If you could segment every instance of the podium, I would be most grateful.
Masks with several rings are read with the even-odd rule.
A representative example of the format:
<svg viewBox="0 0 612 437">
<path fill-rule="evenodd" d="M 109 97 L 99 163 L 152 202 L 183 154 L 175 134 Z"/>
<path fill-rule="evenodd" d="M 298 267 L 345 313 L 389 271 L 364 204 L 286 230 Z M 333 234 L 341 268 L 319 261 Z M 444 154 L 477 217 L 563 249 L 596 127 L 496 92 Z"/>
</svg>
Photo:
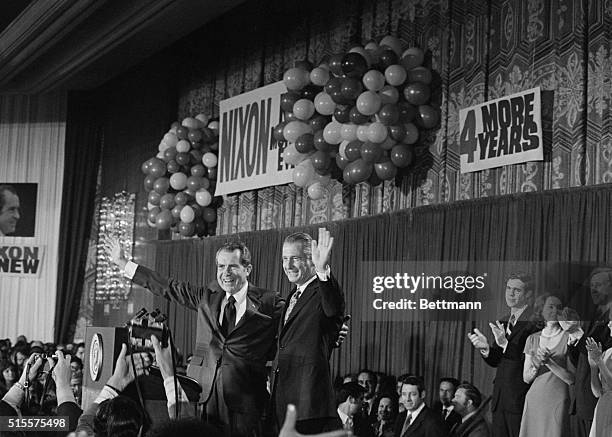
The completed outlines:
<svg viewBox="0 0 612 437">
<path fill-rule="evenodd" d="M 129 333 L 126 327 L 86 327 L 86 349 L 84 359 L 82 401 L 82 408 L 85 412 L 89 408 L 113 373 L 123 343 L 128 344 L 129 340 Z M 145 407 L 153 423 L 168 420 L 167 402 L 162 378 L 158 368 L 152 367 L 149 375 L 141 375 L 125 389 L 122 395 L 128 396 L 140 403 L 136 386 L 138 382 Z M 201 387 L 195 379 L 179 375 L 178 379 L 191 404 L 196 406 L 201 392 Z"/>
</svg>

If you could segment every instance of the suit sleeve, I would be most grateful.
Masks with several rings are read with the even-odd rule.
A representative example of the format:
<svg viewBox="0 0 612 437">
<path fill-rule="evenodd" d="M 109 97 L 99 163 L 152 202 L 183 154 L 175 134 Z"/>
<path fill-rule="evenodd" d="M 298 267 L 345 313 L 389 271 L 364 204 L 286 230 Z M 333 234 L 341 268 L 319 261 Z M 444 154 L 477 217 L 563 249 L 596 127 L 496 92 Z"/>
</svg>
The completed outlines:
<svg viewBox="0 0 612 437">
<path fill-rule="evenodd" d="M 271 315 L 273 319 L 273 326 L 275 327 L 279 326 L 280 321 L 286 302 L 280 295 L 279 293 L 274 293 Z M 277 348 L 277 342 L 275 337 L 275 341 L 272 344 L 266 356 L 266 361 L 273 361 L 275 357 Z"/>
<path fill-rule="evenodd" d="M 330 274 L 328 281 L 319 281 L 321 293 L 321 300 L 324 314 L 328 317 L 342 316 L 344 314 L 345 304 L 344 295 L 337 281 L 334 276 Z"/>
<path fill-rule="evenodd" d="M 495 343 L 490 346 L 488 356 L 483 358 L 486 363 L 492 367 L 497 367 L 499 364 L 503 355 L 503 351 L 501 347 L 500 347 Z"/>
<path fill-rule="evenodd" d="M 135 283 L 146 288 L 157 296 L 163 297 L 171 301 L 179 304 L 193 310 L 197 310 L 198 305 L 206 290 L 204 287 L 196 287 L 187 282 L 178 281 L 171 278 L 167 278 L 154 271 L 139 265 L 132 280 Z"/>
<path fill-rule="evenodd" d="M 69 422 L 69 427 L 68 431 L 70 432 L 74 431 L 77 427 L 78 421 L 83 411 L 81 409 L 76 403 L 72 402 L 62 402 L 57 408 L 57 416 L 68 416 Z"/>
</svg>

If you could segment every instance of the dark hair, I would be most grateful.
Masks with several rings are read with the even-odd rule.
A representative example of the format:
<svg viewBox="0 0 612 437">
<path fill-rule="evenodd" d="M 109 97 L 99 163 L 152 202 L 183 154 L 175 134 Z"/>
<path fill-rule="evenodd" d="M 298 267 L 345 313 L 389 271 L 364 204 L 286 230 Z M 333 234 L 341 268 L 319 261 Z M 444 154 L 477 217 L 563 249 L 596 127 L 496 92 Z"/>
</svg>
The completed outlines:
<svg viewBox="0 0 612 437">
<path fill-rule="evenodd" d="M 418 376 L 413 376 L 412 375 L 402 380 L 402 385 L 412 385 L 416 386 L 419 392 L 419 394 L 425 391 L 425 387 L 424 383 L 423 378 L 422 378 Z"/>
<path fill-rule="evenodd" d="M 590 282 L 593 276 L 597 274 L 604 273 L 608 274 L 608 279 L 612 284 L 612 267 L 597 267 L 590 273 L 587 279 L 588 283 L 586 284 L 590 289 Z"/>
<path fill-rule="evenodd" d="M 361 369 L 357 374 L 357 378 L 361 373 L 365 373 L 369 374 L 372 380 L 372 382 L 374 386 L 377 384 L 378 380 L 378 376 L 374 371 L 367 369 Z"/>
<path fill-rule="evenodd" d="M 308 259 L 311 259 L 312 255 L 312 249 L 311 245 L 312 241 L 312 237 L 308 234 L 303 232 L 299 232 L 288 235 L 284 240 L 283 244 L 301 243 L 303 252 Z"/>
<path fill-rule="evenodd" d="M 350 397 L 357 398 L 366 393 L 366 389 L 360 385 L 356 382 L 349 382 L 342 385 L 339 392 L 338 401 L 339 403 L 344 402 Z"/>
<path fill-rule="evenodd" d="M 175 420 L 170 420 L 156 424 L 152 428 L 147 435 L 147 437 L 174 437 L 178 436 L 185 437 L 214 437 L 222 435 L 221 431 L 212 425 L 202 422 L 202 420 L 195 418 L 183 418 Z"/>
<path fill-rule="evenodd" d="M 4 192 L 6 191 L 10 192 L 14 195 L 18 195 L 15 189 L 12 185 L 4 184 L 0 184 L 0 212 L 2 212 L 2 210 L 6 201 Z"/>
<path fill-rule="evenodd" d="M 3 373 L 6 369 L 12 368 L 14 372 L 15 376 L 15 381 L 12 382 L 16 382 L 19 378 L 18 369 L 16 365 L 12 362 L 8 360 L 3 360 L 1 361 L 0 362 L 0 381 L 3 385 L 5 383 Z"/>
<path fill-rule="evenodd" d="M 459 385 L 460 383 L 458 379 L 451 377 L 441 377 L 439 381 L 439 385 L 443 383 L 443 382 L 447 382 L 452 384 L 455 390 Z"/>
<path fill-rule="evenodd" d="M 71 364 L 73 363 L 77 363 L 77 364 L 82 371 L 83 368 L 83 362 L 81 359 L 76 356 L 71 356 Z"/>
<path fill-rule="evenodd" d="M 398 376 L 397 381 L 403 384 L 407 378 L 414 377 L 416 376 L 413 374 L 405 373 Z"/>
<path fill-rule="evenodd" d="M 96 437 L 136 437 L 141 429 L 145 424 L 144 415 L 139 405 L 131 399 L 125 396 L 119 396 L 112 399 L 106 400 L 100 404 L 94 418 L 94 432 Z"/>
<path fill-rule="evenodd" d="M 512 272 L 506 276 L 506 283 L 511 279 L 517 279 L 521 281 L 525 284 L 524 290 L 531 293 L 533 292 L 535 283 L 534 284 L 534 279 L 532 275 L 526 272 L 520 271 L 515 271 L 517 272 Z"/>
<path fill-rule="evenodd" d="M 547 299 L 551 297 L 557 298 L 561 302 L 561 306 L 564 307 L 564 301 L 563 297 L 555 293 L 545 292 L 538 296 L 534 301 L 534 309 L 532 317 L 532 320 L 536 325 L 539 329 L 543 329 L 546 323 L 542 315 L 542 311 Z"/>
<path fill-rule="evenodd" d="M 246 244 L 240 241 L 232 241 L 224 243 L 216 252 L 215 261 L 221 251 L 233 253 L 236 249 L 240 251 L 240 262 L 242 266 L 247 267 L 251 264 L 251 254 Z"/>
<path fill-rule="evenodd" d="M 475 408 L 477 408 L 481 405 L 482 401 L 482 396 L 479 390 L 472 384 L 468 382 L 462 382 L 456 389 L 464 389 L 467 398 L 471 400 Z"/>
<path fill-rule="evenodd" d="M 399 410 L 399 401 L 398 397 L 396 393 L 388 392 L 383 392 L 374 399 L 372 407 L 372 413 L 377 414 L 380 403 L 383 398 L 388 398 L 391 400 L 391 404 L 392 414 L 391 421 L 394 421 L 398 414 Z"/>
</svg>

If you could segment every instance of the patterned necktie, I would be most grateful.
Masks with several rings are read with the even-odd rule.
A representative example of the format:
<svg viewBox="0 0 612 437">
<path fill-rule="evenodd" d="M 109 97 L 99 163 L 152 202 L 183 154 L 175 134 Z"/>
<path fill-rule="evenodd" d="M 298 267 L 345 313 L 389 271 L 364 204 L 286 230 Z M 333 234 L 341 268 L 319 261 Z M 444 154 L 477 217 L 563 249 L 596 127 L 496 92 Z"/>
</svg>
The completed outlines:
<svg viewBox="0 0 612 437">
<path fill-rule="evenodd" d="M 303 291 L 298 288 L 294 294 L 292 296 L 289 302 L 285 316 L 284 324 L 285 323 L 286 323 L 289 317 L 297 302 Z"/>
<path fill-rule="evenodd" d="M 222 322 L 221 331 L 225 337 L 234 329 L 235 325 L 236 317 L 235 298 L 232 296 L 230 296 L 225 307 L 224 312 L 224 316 Z"/>
<path fill-rule="evenodd" d="M 513 314 L 512 314 L 509 320 L 506 331 L 507 335 L 510 336 L 516 320 L 516 316 Z"/>
<path fill-rule="evenodd" d="M 402 429 L 400 436 L 403 436 L 409 427 L 411 423 L 412 418 L 411 413 L 408 413 Z"/>
</svg>

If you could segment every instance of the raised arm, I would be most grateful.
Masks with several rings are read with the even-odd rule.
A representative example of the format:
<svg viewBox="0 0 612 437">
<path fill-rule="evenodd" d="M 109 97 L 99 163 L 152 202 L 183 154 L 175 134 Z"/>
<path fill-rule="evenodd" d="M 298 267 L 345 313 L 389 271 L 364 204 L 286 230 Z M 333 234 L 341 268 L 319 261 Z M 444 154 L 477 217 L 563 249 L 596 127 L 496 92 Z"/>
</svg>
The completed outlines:
<svg viewBox="0 0 612 437">
<path fill-rule="evenodd" d="M 344 295 L 338 283 L 331 273 L 329 263 L 334 240 L 329 231 L 324 228 L 319 228 L 319 237 L 317 241 L 313 239 L 311 245 L 312 259 L 322 290 L 321 294 L 323 310 L 327 317 L 342 316 L 344 312 L 345 306 Z"/>
</svg>

